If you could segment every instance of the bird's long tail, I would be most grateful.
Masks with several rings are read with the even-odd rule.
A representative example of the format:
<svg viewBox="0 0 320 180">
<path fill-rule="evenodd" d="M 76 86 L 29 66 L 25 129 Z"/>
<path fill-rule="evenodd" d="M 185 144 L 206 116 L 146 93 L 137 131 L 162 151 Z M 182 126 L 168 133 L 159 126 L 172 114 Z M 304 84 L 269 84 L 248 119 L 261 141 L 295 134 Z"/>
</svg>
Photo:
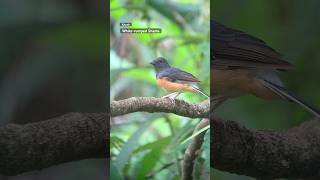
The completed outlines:
<svg viewBox="0 0 320 180">
<path fill-rule="evenodd" d="M 208 99 L 209 97 L 209 95 L 204 92 L 198 87 L 196 85 L 192 85 L 192 88 L 197 92 L 207 97 Z"/>
<path fill-rule="evenodd" d="M 275 84 L 266 80 L 262 80 L 265 86 L 269 89 L 283 98 L 294 102 L 298 104 L 304 108 L 308 111 L 313 114 L 318 118 L 320 118 L 320 111 L 314 107 L 308 104 L 303 100 L 292 93 L 290 92 L 286 89 L 285 88 Z"/>
</svg>

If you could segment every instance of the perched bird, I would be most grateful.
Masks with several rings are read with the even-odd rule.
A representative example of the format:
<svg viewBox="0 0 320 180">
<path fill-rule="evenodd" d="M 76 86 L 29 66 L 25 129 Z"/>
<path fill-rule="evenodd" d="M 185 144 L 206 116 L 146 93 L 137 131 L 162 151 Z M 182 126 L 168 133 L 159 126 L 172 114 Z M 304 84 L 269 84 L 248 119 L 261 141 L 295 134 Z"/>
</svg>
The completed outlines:
<svg viewBox="0 0 320 180">
<path fill-rule="evenodd" d="M 180 93 L 185 91 L 194 92 L 200 93 L 208 98 L 209 96 L 200 89 L 196 84 L 200 82 L 196 77 L 189 73 L 185 71 L 170 66 L 166 60 L 166 59 L 162 57 L 158 57 L 149 64 L 153 65 L 156 71 L 156 75 L 157 83 L 160 87 L 170 92 L 175 92 L 163 97 L 168 97 L 172 98 L 172 96 L 174 93 L 173 99 L 175 99 Z"/>
<path fill-rule="evenodd" d="M 215 21 L 211 21 L 211 71 L 211 82 L 213 99 L 213 103 L 216 107 L 227 99 L 243 95 L 250 94 L 265 99 L 282 99 L 291 101 L 297 103 L 316 116 L 320 117 L 319 111 L 286 89 L 277 74 L 277 71 L 285 71 L 293 67 L 292 65 L 283 59 L 280 54 L 270 47 L 264 41 L 238 30 L 229 28 Z"/>
</svg>

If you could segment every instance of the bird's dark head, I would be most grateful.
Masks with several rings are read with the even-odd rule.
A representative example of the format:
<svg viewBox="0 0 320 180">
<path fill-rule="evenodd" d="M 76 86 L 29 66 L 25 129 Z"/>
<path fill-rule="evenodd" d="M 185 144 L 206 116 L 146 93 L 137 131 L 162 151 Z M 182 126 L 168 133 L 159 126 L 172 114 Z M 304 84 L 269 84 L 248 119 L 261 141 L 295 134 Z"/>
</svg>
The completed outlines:
<svg viewBox="0 0 320 180">
<path fill-rule="evenodd" d="M 170 68 L 170 66 L 166 60 L 166 59 L 162 57 L 159 57 L 157 58 L 150 63 L 151 64 L 154 66 L 157 72 L 164 69 L 169 68 Z"/>
</svg>

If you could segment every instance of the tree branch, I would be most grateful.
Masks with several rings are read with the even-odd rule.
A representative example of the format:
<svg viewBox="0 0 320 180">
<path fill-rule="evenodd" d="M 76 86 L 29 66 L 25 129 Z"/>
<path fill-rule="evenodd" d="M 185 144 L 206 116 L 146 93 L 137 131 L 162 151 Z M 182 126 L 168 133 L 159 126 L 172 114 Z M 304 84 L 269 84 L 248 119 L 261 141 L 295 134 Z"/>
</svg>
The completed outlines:
<svg viewBox="0 0 320 180">
<path fill-rule="evenodd" d="M 184 180 L 191 180 L 193 179 L 193 175 L 194 161 L 197 157 L 198 155 L 203 142 L 206 130 L 195 137 L 194 138 L 193 140 L 186 150 L 184 156 L 184 160 L 182 166 L 182 175 L 181 179 Z M 194 130 L 193 134 L 197 133 L 200 130 L 210 124 L 210 123 L 209 119 L 202 119 L 197 125 Z"/>
<path fill-rule="evenodd" d="M 159 112 L 174 113 L 178 115 L 193 118 L 204 118 L 209 117 L 209 110 L 210 106 L 208 100 L 198 104 L 189 104 L 184 101 L 180 100 L 174 100 L 167 98 L 142 97 L 134 97 L 118 101 L 112 101 L 110 105 L 111 111 L 111 115 L 112 117 L 126 114 L 140 111 L 153 113 L 154 112 Z"/>
<path fill-rule="evenodd" d="M 89 158 L 105 158 L 109 156 L 109 124 L 105 113 L 84 114 L 80 113 L 70 113 L 59 117 L 43 121 L 24 125 L 10 124 L 0 128 L 0 173 L 4 175 L 16 175 L 24 172 L 41 169 L 66 162 L 79 160 Z M 204 117 L 208 115 L 209 107 L 209 103 L 205 102 L 193 105 L 179 100 L 172 100 L 165 98 L 139 97 L 137 98 L 131 98 L 124 100 L 112 102 L 110 112 L 112 116 L 116 116 L 138 111 L 153 112 L 170 112 L 185 116 L 196 117 Z"/>
<path fill-rule="evenodd" d="M 70 113 L 63 116 L 40 122 L 23 125 L 10 124 L 0 128 L 0 173 L 4 175 L 15 175 L 29 171 L 42 169 L 54 165 L 66 162 L 79 160 L 89 158 L 106 158 L 109 153 L 107 153 L 107 147 L 109 150 L 109 144 L 108 131 L 109 127 L 106 114 L 100 113 L 90 114 Z"/>
<path fill-rule="evenodd" d="M 242 174 L 259 178 L 308 178 L 310 177 L 319 178 L 320 162 L 320 122 L 315 120 L 306 122 L 299 126 L 285 131 L 255 130 L 245 128 L 232 121 L 221 121 L 217 119 L 212 119 L 211 152 L 211 165 L 215 168 L 233 173 Z M 90 158 L 104 158 L 108 157 L 109 141 L 108 135 L 109 129 L 109 125 L 106 114 L 100 113 L 88 114 L 74 113 L 70 113 L 63 116 L 40 122 L 23 125 L 16 125 L 10 124 L 0 128 L 0 173 L 7 175 L 14 175 L 29 171 L 41 169 L 54 165 L 66 162 Z M 208 116 L 209 106 L 206 102 L 192 105 L 183 101 L 158 98 L 145 98 L 130 98 L 126 100 L 111 102 L 111 115 L 115 116 L 138 111 L 151 112 L 171 112 L 181 115 L 191 117 L 204 117 Z"/>
<path fill-rule="evenodd" d="M 297 127 L 289 129 L 285 131 L 255 130 L 245 128 L 232 121 L 221 121 L 217 119 L 212 120 L 212 127 L 213 127 L 211 139 L 211 166 L 217 169 L 258 178 L 300 178 L 319 177 L 320 163 L 320 123 L 318 120 L 308 121 Z"/>
</svg>

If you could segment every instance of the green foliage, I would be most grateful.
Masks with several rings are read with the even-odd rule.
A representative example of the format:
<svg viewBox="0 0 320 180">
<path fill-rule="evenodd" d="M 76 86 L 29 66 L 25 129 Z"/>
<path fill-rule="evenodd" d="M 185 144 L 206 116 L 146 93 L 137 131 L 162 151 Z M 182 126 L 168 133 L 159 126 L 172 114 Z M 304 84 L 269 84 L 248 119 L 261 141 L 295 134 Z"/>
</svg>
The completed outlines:
<svg viewBox="0 0 320 180">
<path fill-rule="evenodd" d="M 119 169 L 123 169 L 126 164 L 129 160 L 130 156 L 134 149 L 134 148 L 138 142 L 138 141 L 140 137 L 148 127 L 151 121 L 145 121 L 140 127 L 130 138 L 124 145 L 114 162 L 115 166 Z"/>
<path fill-rule="evenodd" d="M 169 6 L 165 0 L 155 1 L 119 1 L 111 0 L 111 20 L 113 25 L 111 29 L 111 45 L 110 63 L 111 101 L 136 96 L 147 96 L 160 97 L 169 93 L 161 89 L 156 85 L 154 68 L 149 64 L 155 57 L 164 56 L 172 66 L 180 68 L 193 74 L 201 80 L 200 86 L 205 92 L 210 93 L 209 80 L 210 37 L 209 22 L 209 1 L 204 0 L 195 3 L 191 0 L 175 1 Z M 198 120 L 191 119 L 171 114 L 158 113 L 151 115 L 144 113 L 136 113 L 115 118 L 116 123 L 111 130 L 112 147 L 111 152 L 112 162 L 122 178 L 143 179 L 179 179 L 181 168 L 180 164 L 185 150 L 189 143 L 181 144 L 183 140 L 189 139 Z M 119 34 L 120 22 L 132 22 L 134 28 L 150 27 L 163 29 L 161 34 Z M 206 138 L 204 147 L 200 155 L 197 168 L 209 170 L 209 151 L 210 138 Z M 205 97 L 199 94 L 184 93 L 177 97 L 191 103 L 204 101 Z M 181 24 L 173 14 L 174 10 L 182 16 L 185 22 Z M 204 178 L 209 174 L 197 170 L 199 177 Z"/>
<path fill-rule="evenodd" d="M 180 143 L 183 144 L 184 144 L 189 141 L 203 132 L 209 129 L 210 127 L 210 125 L 207 125 L 207 126 L 203 128 L 196 132 L 197 133 L 192 134 L 192 136 L 190 136 L 182 142 Z"/>
</svg>

